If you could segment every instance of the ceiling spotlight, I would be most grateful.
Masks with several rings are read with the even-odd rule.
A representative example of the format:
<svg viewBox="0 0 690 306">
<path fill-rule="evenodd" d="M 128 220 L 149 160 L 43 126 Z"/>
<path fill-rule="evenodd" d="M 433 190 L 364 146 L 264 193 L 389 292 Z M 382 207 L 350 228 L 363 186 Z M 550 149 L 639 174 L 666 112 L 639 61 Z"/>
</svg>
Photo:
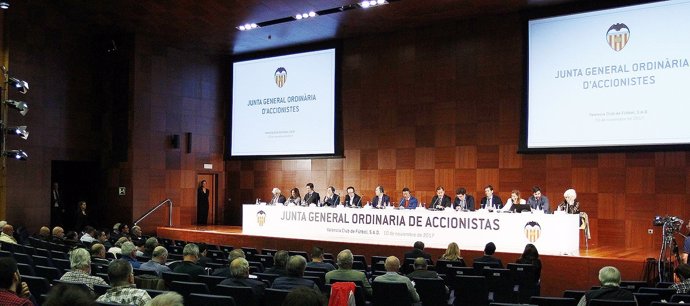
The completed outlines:
<svg viewBox="0 0 690 306">
<path fill-rule="evenodd" d="M 317 14 L 313 11 L 310 11 L 308 14 L 309 17 L 315 17 L 316 15 Z"/>
<path fill-rule="evenodd" d="M 243 31 L 250 30 L 254 29 L 259 28 L 258 24 L 254 23 L 248 24 L 250 23 L 245 23 L 247 24 L 240 25 L 236 27 L 238 30 Z"/>
<path fill-rule="evenodd" d="M 362 8 L 367 8 L 375 6 L 379 6 L 381 5 L 388 4 L 388 1 L 384 0 L 364 0 L 359 3 L 359 6 Z"/>
<path fill-rule="evenodd" d="M 302 16 L 304 18 L 308 18 L 309 16 L 309 14 L 307 13 L 303 13 Z"/>
<path fill-rule="evenodd" d="M 29 85 L 28 82 L 14 78 L 10 77 L 7 82 L 21 93 L 26 94 L 29 89 Z"/>
<path fill-rule="evenodd" d="M 360 4 L 361 7 L 364 8 L 368 8 L 370 6 L 369 1 L 365 1 L 367 0 L 363 1 Z"/>
<path fill-rule="evenodd" d="M 27 126 L 16 126 L 12 127 L 7 127 L 6 130 L 8 135 L 16 135 L 21 137 L 21 138 L 26 140 L 28 138 L 29 134 L 27 130 Z"/>
<path fill-rule="evenodd" d="M 9 1 L 0 1 L 0 9 L 7 9 L 11 6 L 10 5 Z"/>
<path fill-rule="evenodd" d="M 10 151 L 6 151 L 2 152 L 2 155 L 5 156 L 19 160 L 26 160 L 29 158 L 28 157 L 27 153 L 21 150 L 8 150 Z"/>
<path fill-rule="evenodd" d="M 29 110 L 28 104 L 26 102 L 20 101 L 10 100 L 6 100 L 5 103 L 9 105 L 11 107 L 19 111 L 19 113 L 23 116 L 27 114 Z"/>
<path fill-rule="evenodd" d="M 297 14 L 295 17 L 295 19 L 300 20 L 303 18 L 301 14 Z"/>
<path fill-rule="evenodd" d="M 247 29 L 243 26 L 245 25 L 241 25 L 237 28 L 242 31 L 243 31 Z"/>
<path fill-rule="evenodd" d="M 255 23 L 252 23 L 251 25 L 251 29 L 254 29 L 258 27 L 259 26 Z"/>
</svg>

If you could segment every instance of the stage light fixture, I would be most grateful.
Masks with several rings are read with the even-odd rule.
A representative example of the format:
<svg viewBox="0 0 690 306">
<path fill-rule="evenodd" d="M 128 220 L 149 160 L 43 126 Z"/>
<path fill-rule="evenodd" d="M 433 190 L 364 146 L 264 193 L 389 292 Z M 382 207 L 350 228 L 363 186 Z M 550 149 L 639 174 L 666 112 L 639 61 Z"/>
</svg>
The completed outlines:
<svg viewBox="0 0 690 306">
<path fill-rule="evenodd" d="M 28 105 L 26 102 L 20 101 L 10 100 L 6 100 L 5 103 L 9 105 L 11 107 L 19 111 L 19 113 L 23 116 L 24 116 L 28 113 L 29 109 Z"/>
<path fill-rule="evenodd" d="M 29 158 L 28 157 L 27 153 L 22 150 L 10 150 L 2 152 L 2 155 L 5 156 L 19 160 L 26 160 Z"/>
<path fill-rule="evenodd" d="M 18 90 L 21 94 L 26 94 L 29 89 L 29 85 L 28 82 L 14 78 L 10 77 L 8 79 L 8 84 Z"/>
<path fill-rule="evenodd" d="M 243 31 L 255 29 L 259 27 L 256 23 L 250 23 L 252 24 L 246 23 L 248 24 L 241 25 L 236 28 L 240 30 L 241 31 Z"/>
<path fill-rule="evenodd" d="M 388 1 L 384 0 L 366 0 L 361 2 L 360 1 L 359 6 L 362 8 L 367 8 L 375 6 L 379 6 L 381 5 L 388 4 Z"/>
<path fill-rule="evenodd" d="M 26 140 L 28 138 L 29 134 L 27 130 L 27 126 L 14 126 L 12 127 L 8 127 L 7 126 L 6 131 L 8 135 L 16 135 L 21 137 L 21 138 Z"/>
<path fill-rule="evenodd" d="M 0 9 L 9 9 L 10 5 L 9 1 L 0 1 Z"/>
</svg>

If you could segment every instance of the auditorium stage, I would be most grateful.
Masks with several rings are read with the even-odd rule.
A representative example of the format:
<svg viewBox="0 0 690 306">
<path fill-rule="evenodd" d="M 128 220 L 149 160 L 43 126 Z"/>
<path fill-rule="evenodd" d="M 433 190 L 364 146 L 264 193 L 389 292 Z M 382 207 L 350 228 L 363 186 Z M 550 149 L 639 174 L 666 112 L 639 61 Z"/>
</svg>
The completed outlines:
<svg viewBox="0 0 690 306">
<path fill-rule="evenodd" d="M 584 290 L 598 284 L 597 275 L 600 268 L 607 265 L 615 266 L 620 269 L 624 280 L 642 280 L 646 257 L 658 257 L 658 250 L 652 249 L 636 249 L 599 246 L 591 246 L 587 250 L 582 241 L 579 256 L 557 256 L 545 255 L 540 257 L 543 265 L 542 274 L 542 296 L 561 296 L 564 289 Z M 179 227 L 157 227 L 157 233 L 159 237 L 172 239 L 238 247 L 248 247 L 305 251 L 309 252 L 312 246 L 317 245 L 324 248 L 327 252 L 336 255 L 341 249 L 350 248 L 354 254 L 365 255 L 368 260 L 375 255 L 394 255 L 402 258 L 404 252 L 408 251 L 411 247 L 366 244 L 353 242 L 347 243 L 306 240 L 297 238 L 291 239 L 244 235 L 240 226 L 196 226 L 192 225 Z M 502 260 L 504 264 L 515 261 L 519 255 L 514 253 L 502 253 L 498 244 L 496 256 Z M 481 251 L 462 250 L 462 254 L 469 265 L 473 258 L 481 256 Z M 433 258 L 439 258 L 445 250 L 440 249 L 426 248 L 427 252 L 431 253 Z M 462 249 L 462 237 L 456 241 Z"/>
</svg>

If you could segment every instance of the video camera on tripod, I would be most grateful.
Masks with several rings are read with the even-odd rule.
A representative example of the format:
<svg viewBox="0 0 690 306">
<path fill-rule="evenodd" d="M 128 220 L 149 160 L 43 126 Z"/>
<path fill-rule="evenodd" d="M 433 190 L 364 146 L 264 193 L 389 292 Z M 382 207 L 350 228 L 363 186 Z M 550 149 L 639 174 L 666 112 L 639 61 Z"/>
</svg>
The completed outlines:
<svg viewBox="0 0 690 306">
<path fill-rule="evenodd" d="M 656 216 L 653 220 L 653 226 L 662 226 L 664 230 L 664 235 L 671 235 L 676 232 L 679 232 L 681 228 L 684 221 L 676 216 L 665 216 L 667 217 Z"/>
</svg>

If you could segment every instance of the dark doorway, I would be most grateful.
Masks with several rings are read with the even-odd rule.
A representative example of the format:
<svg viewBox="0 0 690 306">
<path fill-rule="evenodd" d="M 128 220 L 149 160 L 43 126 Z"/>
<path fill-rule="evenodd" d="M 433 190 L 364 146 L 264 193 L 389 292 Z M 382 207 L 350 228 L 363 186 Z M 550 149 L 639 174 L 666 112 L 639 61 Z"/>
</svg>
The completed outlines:
<svg viewBox="0 0 690 306">
<path fill-rule="evenodd" d="M 55 182 L 59 183 L 60 196 L 66 211 L 62 217 L 62 225 L 66 231 L 74 230 L 78 207 L 77 203 L 84 200 L 87 204 L 88 224 L 93 225 L 102 224 L 103 217 L 101 213 L 104 209 L 103 205 L 99 200 L 99 190 L 101 190 L 101 180 L 99 164 L 97 162 L 83 161 L 51 161 L 51 184 Z M 51 221 L 55 217 L 51 215 Z"/>
</svg>

